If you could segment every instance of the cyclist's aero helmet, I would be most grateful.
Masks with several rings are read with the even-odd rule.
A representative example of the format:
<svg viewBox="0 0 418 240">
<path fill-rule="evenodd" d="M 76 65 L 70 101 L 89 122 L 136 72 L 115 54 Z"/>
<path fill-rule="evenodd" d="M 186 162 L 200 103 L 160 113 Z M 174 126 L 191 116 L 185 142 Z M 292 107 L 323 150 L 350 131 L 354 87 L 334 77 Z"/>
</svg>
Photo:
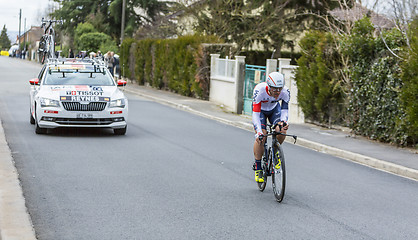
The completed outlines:
<svg viewBox="0 0 418 240">
<path fill-rule="evenodd" d="M 269 74 L 267 79 L 266 82 L 267 83 L 269 87 L 279 88 L 283 88 L 285 84 L 284 75 L 278 72 L 273 72 Z"/>
</svg>

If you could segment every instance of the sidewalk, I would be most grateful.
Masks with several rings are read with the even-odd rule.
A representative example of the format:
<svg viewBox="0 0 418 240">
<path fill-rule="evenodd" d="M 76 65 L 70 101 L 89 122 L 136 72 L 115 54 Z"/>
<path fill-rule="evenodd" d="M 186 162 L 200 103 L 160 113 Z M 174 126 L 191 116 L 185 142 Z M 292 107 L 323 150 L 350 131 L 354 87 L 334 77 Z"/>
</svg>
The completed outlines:
<svg viewBox="0 0 418 240">
<path fill-rule="evenodd" d="M 312 149 L 339 157 L 381 170 L 389 172 L 418 181 L 418 153 L 416 150 L 399 148 L 386 144 L 375 142 L 359 136 L 352 136 L 348 130 L 340 130 L 324 128 L 311 124 L 294 124 L 290 123 L 289 133 L 298 136 L 297 145 Z M 124 90 L 128 93 L 135 94 L 159 103 L 172 106 L 201 116 L 234 126 L 253 132 L 252 120 L 250 116 L 240 115 L 225 111 L 219 106 L 211 102 L 182 96 L 171 92 L 159 90 L 150 87 L 140 86 L 133 82 L 129 81 Z M 293 143 L 293 138 L 287 138 L 286 141 Z M 248 137 L 253 137 L 250 133 Z"/>
</svg>

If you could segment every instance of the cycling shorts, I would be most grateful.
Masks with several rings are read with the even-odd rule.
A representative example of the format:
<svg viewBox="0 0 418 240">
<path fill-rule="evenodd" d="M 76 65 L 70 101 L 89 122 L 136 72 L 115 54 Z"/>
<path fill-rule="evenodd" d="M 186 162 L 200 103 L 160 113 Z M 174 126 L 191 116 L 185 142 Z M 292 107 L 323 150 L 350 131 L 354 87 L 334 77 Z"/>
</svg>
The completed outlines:
<svg viewBox="0 0 418 240">
<path fill-rule="evenodd" d="M 268 111 L 261 110 L 260 113 L 260 117 L 261 127 L 262 129 L 266 129 L 266 120 L 268 119 L 270 124 L 274 125 L 280 122 L 281 112 L 281 108 L 280 104 L 277 104 L 272 110 Z"/>
</svg>

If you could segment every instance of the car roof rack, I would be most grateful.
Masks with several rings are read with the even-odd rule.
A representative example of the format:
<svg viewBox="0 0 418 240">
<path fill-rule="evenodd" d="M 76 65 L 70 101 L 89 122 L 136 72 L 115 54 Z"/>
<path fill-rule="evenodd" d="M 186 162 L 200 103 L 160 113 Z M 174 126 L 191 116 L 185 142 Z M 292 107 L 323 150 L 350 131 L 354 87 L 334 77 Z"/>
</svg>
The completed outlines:
<svg viewBox="0 0 418 240">
<path fill-rule="evenodd" d="M 50 67 L 52 66 L 59 67 L 59 65 L 92 65 L 94 68 L 94 72 L 100 72 L 104 73 L 106 68 L 107 68 L 107 64 L 103 59 L 99 57 L 91 58 L 66 58 L 61 57 L 57 58 L 49 58 L 47 59 L 47 63 Z M 57 72 L 60 72 L 59 68 Z"/>
<path fill-rule="evenodd" d="M 86 64 L 97 65 L 101 67 L 107 67 L 107 63 L 101 58 L 100 57 L 90 58 L 65 58 L 62 57 L 58 58 L 48 58 L 47 60 L 47 64 L 52 65 L 58 65 L 73 64 L 71 65 L 78 64 Z"/>
</svg>

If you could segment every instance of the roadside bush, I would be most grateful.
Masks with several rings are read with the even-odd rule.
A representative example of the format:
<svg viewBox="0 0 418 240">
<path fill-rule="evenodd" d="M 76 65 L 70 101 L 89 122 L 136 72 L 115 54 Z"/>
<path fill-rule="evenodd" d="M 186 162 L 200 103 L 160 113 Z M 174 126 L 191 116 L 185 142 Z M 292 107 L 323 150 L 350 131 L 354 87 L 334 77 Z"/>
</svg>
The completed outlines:
<svg viewBox="0 0 418 240">
<path fill-rule="evenodd" d="M 400 99 L 400 93 L 405 90 L 401 77 L 402 71 L 400 67 L 402 60 L 391 53 L 386 46 L 399 54 L 402 47 L 405 46 L 401 33 L 395 29 L 382 33 L 382 37 L 378 36 L 374 37 L 374 28 L 369 18 L 363 18 L 355 23 L 352 35 L 346 37 L 344 41 L 345 53 L 350 60 L 351 85 L 348 111 L 350 118 L 350 126 L 356 134 L 360 134 L 376 140 L 395 143 L 402 145 L 408 145 L 408 134 L 405 130 L 407 128 L 405 119 L 406 115 L 404 107 Z"/>
<path fill-rule="evenodd" d="M 410 29 L 409 37 L 410 35 L 410 48 L 406 48 L 405 58 L 406 60 L 402 62 L 401 66 L 402 72 L 401 78 L 404 84 L 402 90 L 400 94 L 401 100 L 404 107 L 406 113 L 404 127 L 405 125 L 404 131 L 408 134 L 407 142 L 417 147 L 418 143 L 418 75 L 418 18 L 410 24 L 409 30 Z"/>
<path fill-rule="evenodd" d="M 338 54 L 334 51 L 333 38 L 331 34 L 318 31 L 313 31 L 306 34 L 299 44 L 302 50 L 302 55 L 297 61 L 299 68 L 296 69 L 295 77 L 298 89 L 298 101 L 307 119 L 329 125 L 334 124 L 345 124 L 345 112 L 346 106 L 344 89 L 345 87 L 344 83 L 340 81 L 339 68 L 341 68 Z"/>
<path fill-rule="evenodd" d="M 298 101 L 307 119 L 323 123 L 348 125 L 356 133 L 376 140 L 406 146 L 417 146 L 418 126 L 418 69 L 416 27 L 411 27 L 415 32 L 415 39 L 411 38 L 411 48 L 405 52 L 406 43 L 403 36 L 396 28 L 389 31 L 377 32 L 369 18 L 366 17 L 356 22 L 351 35 L 337 36 L 322 32 L 308 32 L 300 42 L 302 50 L 302 56 L 298 61 L 299 67 L 296 71 L 296 80 L 298 88 Z M 341 63 L 342 59 L 348 59 L 348 65 L 345 69 Z M 349 76 L 349 80 L 341 81 L 342 73 Z M 335 46 L 341 47 L 341 53 L 335 52 Z"/>
<path fill-rule="evenodd" d="M 126 77 L 131 75 L 130 69 L 128 67 L 129 53 L 132 43 L 136 42 L 135 41 L 135 40 L 131 38 L 126 38 L 122 43 L 120 49 L 120 62 L 121 72 L 122 76 Z"/>
<path fill-rule="evenodd" d="M 177 39 L 148 39 L 136 41 L 134 40 L 125 40 L 122 44 L 121 53 L 124 53 L 122 57 L 122 63 L 129 64 L 133 61 L 135 67 L 133 75 L 131 70 L 122 75 L 133 78 L 140 84 L 148 84 L 153 87 L 171 91 L 184 95 L 207 99 L 209 87 L 207 82 L 210 77 L 201 77 L 201 72 L 200 67 L 205 65 L 201 61 L 202 59 L 200 51 L 202 51 L 201 47 L 202 43 L 215 43 L 219 41 L 217 38 L 209 36 L 184 36 Z M 135 55 L 134 57 L 126 55 L 128 47 L 133 49 L 128 50 Z"/>
</svg>

